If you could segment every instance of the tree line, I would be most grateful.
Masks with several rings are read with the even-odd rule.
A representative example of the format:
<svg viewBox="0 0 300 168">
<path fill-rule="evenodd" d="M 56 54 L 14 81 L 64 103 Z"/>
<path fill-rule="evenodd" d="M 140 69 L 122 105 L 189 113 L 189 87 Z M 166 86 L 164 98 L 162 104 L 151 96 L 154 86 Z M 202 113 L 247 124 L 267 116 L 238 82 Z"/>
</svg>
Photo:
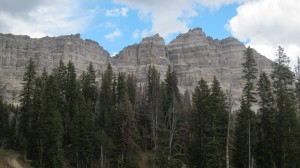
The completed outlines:
<svg viewBox="0 0 300 168">
<path fill-rule="evenodd" d="M 112 66 L 108 64 L 107 69 L 101 73 L 101 82 L 96 82 L 96 72 L 91 63 L 83 73 L 78 76 L 74 65 L 70 60 L 66 66 L 61 59 L 58 65 L 49 75 L 45 69 L 41 75 L 37 75 L 33 58 L 29 60 L 23 79 L 19 106 L 8 105 L 0 99 L 0 144 L 2 148 L 14 149 L 22 152 L 26 160 L 30 160 L 33 167 L 44 168 L 51 168 L 74 167 L 82 168 L 95 167 L 103 168 L 114 167 L 182 167 L 218 168 L 229 167 L 241 168 L 300 167 L 300 127 L 299 123 L 300 99 L 300 67 L 298 63 L 294 74 L 289 67 L 289 59 L 280 46 L 276 53 L 277 59 L 274 64 L 274 71 L 269 76 L 264 72 L 258 72 L 252 49 L 248 47 L 244 53 L 243 74 L 245 84 L 241 97 L 241 102 L 239 110 L 232 112 L 232 94 L 230 90 L 223 92 L 220 83 L 215 76 L 211 84 L 201 78 L 191 95 L 187 90 L 183 95 L 178 89 L 176 74 L 169 65 L 163 81 L 155 67 L 150 64 L 146 77 L 146 82 L 142 84 L 136 83 L 135 76 L 122 73 L 114 73 Z M 258 106 L 258 110 L 254 110 L 254 106 Z"/>
</svg>

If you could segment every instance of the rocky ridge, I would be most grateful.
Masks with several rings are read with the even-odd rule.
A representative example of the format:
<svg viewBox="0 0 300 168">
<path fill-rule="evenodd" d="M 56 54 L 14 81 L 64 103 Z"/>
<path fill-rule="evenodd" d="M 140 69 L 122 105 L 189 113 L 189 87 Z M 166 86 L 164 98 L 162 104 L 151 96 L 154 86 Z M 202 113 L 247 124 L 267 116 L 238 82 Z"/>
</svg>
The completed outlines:
<svg viewBox="0 0 300 168">
<path fill-rule="evenodd" d="M 105 69 L 107 64 L 110 63 L 115 71 L 133 74 L 137 77 L 137 82 L 144 82 L 147 70 L 150 65 L 154 65 L 161 75 L 162 80 L 169 64 L 174 69 L 177 75 L 179 87 L 182 92 L 187 89 L 192 91 L 202 77 L 210 83 L 215 75 L 220 81 L 223 88 L 227 89 L 231 88 L 235 99 L 239 99 L 244 81 L 241 80 L 242 70 L 243 54 L 246 48 L 243 44 L 236 39 L 231 37 L 221 40 L 214 39 L 205 35 L 200 28 L 196 28 L 178 36 L 166 46 L 163 38 L 157 34 L 153 36 L 144 38 L 140 43 L 131 45 L 125 48 L 118 54 L 114 57 L 110 57 L 109 53 L 101 47 L 98 43 L 91 40 L 82 40 L 79 34 L 55 37 L 46 37 L 38 39 L 31 38 L 28 36 L 19 36 L 8 34 L 0 34 L 0 79 L 5 82 L 6 86 L 4 97 L 8 102 L 17 102 L 19 92 L 22 86 L 21 83 L 26 63 L 29 58 L 33 58 L 37 66 L 38 73 L 41 73 L 44 67 L 49 71 L 58 65 L 59 60 L 62 58 L 65 63 L 72 59 L 77 69 L 77 73 L 81 73 L 88 65 L 91 61 L 97 71 L 98 80 L 100 80 L 100 74 Z M 273 62 L 265 57 L 254 51 L 256 61 L 258 66 L 259 72 L 264 71 L 271 73 Z"/>
</svg>

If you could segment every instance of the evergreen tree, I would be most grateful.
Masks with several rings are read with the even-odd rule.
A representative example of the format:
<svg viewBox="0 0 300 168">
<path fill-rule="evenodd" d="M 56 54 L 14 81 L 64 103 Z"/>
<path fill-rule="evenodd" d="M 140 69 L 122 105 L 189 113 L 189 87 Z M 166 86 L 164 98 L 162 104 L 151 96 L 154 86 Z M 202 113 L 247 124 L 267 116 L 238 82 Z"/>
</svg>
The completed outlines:
<svg viewBox="0 0 300 168">
<path fill-rule="evenodd" d="M 44 139 L 45 139 L 47 135 L 43 134 L 42 130 L 40 129 L 44 127 L 42 119 L 45 119 L 43 115 L 44 113 L 42 112 L 43 106 L 44 89 L 45 89 L 43 84 L 42 83 L 42 79 L 38 77 L 35 81 L 35 86 L 33 96 L 33 106 L 32 121 L 33 119 L 32 126 L 32 132 L 30 138 L 31 142 L 33 143 L 32 150 L 32 155 L 33 155 L 32 159 L 36 161 L 37 165 L 35 166 L 39 167 L 43 167 L 43 151 Z"/>
<path fill-rule="evenodd" d="M 300 59 L 298 56 L 297 58 L 297 65 L 295 67 L 295 88 L 297 99 L 298 108 L 298 112 L 297 114 L 299 118 L 300 114 Z"/>
<path fill-rule="evenodd" d="M 10 139 L 9 134 L 10 129 L 9 120 L 9 111 L 8 107 L 3 101 L 1 95 L 0 96 L 0 149 L 9 147 L 8 146 L 9 141 Z"/>
<path fill-rule="evenodd" d="M 63 151 L 62 146 L 63 134 L 63 130 L 61 116 L 59 112 L 59 88 L 56 79 L 52 74 L 47 79 L 44 92 L 43 104 L 42 108 L 43 112 L 41 119 L 41 123 L 40 125 L 42 134 L 44 135 L 43 150 L 44 154 L 43 155 L 43 162 L 46 167 L 54 167 L 58 168 L 63 167 Z"/>
<path fill-rule="evenodd" d="M 216 77 L 215 76 L 211 87 L 210 102 L 210 111 L 208 115 L 208 119 L 204 122 L 209 122 L 208 137 L 208 142 L 206 148 L 205 146 L 207 162 L 207 167 L 226 167 L 226 162 L 225 158 L 226 154 L 227 127 L 228 123 L 228 110 L 226 97 L 222 90 L 221 89 L 220 84 Z"/>
<path fill-rule="evenodd" d="M 57 85 L 59 90 L 58 95 L 58 106 L 60 114 L 61 114 L 62 124 L 66 134 L 64 137 L 64 144 L 67 145 L 68 137 L 67 138 L 68 131 L 65 129 L 67 128 L 69 123 L 68 114 L 66 95 L 67 85 L 67 68 L 64 63 L 62 59 L 60 59 L 59 64 L 56 68 L 53 69 L 53 73 L 52 73 L 56 79 Z"/>
<path fill-rule="evenodd" d="M 271 83 L 267 76 L 266 72 L 262 72 L 259 79 L 258 84 L 258 93 L 260 97 L 260 99 L 259 103 L 260 107 L 258 112 L 257 143 L 257 167 L 266 168 L 272 167 L 276 167 L 275 163 L 276 159 L 275 158 L 275 153 L 276 155 L 274 148 L 276 146 L 275 139 L 276 139 L 275 114 L 276 114 L 274 106 L 274 99 L 271 86 Z"/>
<path fill-rule="evenodd" d="M 247 106 L 251 107 L 251 103 L 256 102 L 255 96 L 254 81 L 256 78 L 257 69 L 256 66 L 257 66 L 253 55 L 253 50 L 249 47 L 245 50 L 244 57 L 245 61 L 246 62 L 242 63 L 243 69 L 243 74 L 242 79 L 245 79 L 246 81 L 245 88 L 244 86 L 243 92 L 243 96 L 247 105 Z"/>
<path fill-rule="evenodd" d="M 102 75 L 102 81 L 100 89 L 99 101 L 98 108 L 98 112 L 96 118 L 96 131 L 97 129 L 96 138 L 100 141 L 97 141 L 96 146 L 99 147 L 95 149 L 95 154 L 100 157 L 101 163 L 103 166 L 109 162 L 104 162 L 105 158 L 109 158 L 109 154 L 110 154 L 113 148 L 112 140 L 111 137 L 113 129 L 112 130 L 113 124 L 112 120 L 113 118 L 113 114 L 114 104 L 115 106 L 113 99 L 114 96 L 113 91 L 115 90 L 113 86 L 113 73 L 112 68 L 110 64 L 108 64 L 107 68 L 103 74 Z"/>
<path fill-rule="evenodd" d="M 277 58 L 276 62 L 274 66 L 274 70 L 271 76 L 273 80 L 273 86 L 275 89 L 276 101 L 277 105 L 276 124 L 277 135 L 276 136 L 276 167 L 295 167 L 299 166 L 299 162 L 297 158 L 299 150 L 297 147 L 297 133 L 299 130 L 297 118 L 297 112 L 295 98 L 293 91 L 292 93 L 291 85 L 293 84 L 294 74 L 290 70 L 288 65 L 289 63 L 289 57 L 285 54 L 284 49 L 279 46 L 276 54 Z"/>
<path fill-rule="evenodd" d="M 96 83 L 95 78 L 96 80 L 96 76 L 94 68 L 92 63 L 90 63 L 88 69 L 87 67 L 87 71 L 84 76 L 83 74 L 82 84 L 83 82 L 82 91 L 83 93 L 86 101 L 90 101 L 92 105 L 92 107 L 95 107 L 97 96 Z"/>
<path fill-rule="evenodd" d="M 69 139 L 70 137 L 69 133 L 71 130 L 70 126 L 73 119 L 75 115 L 77 102 L 78 100 L 79 88 L 78 84 L 76 80 L 76 73 L 74 65 L 70 60 L 67 66 L 66 89 L 66 91 L 65 96 L 66 94 L 66 98 L 67 108 L 66 106 L 67 111 L 65 112 L 64 121 L 64 143 L 67 144 L 69 143 Z"/>
<path fill-rule="evenodd" d="M 117 102 L 118 104 L 123 102 L 125 97 L 126 91 L 127 93 L 126 83 L 125 74 L 123 73 L 119 73 L 117 79 L 117 84 L 116 88 L 117 94 Z"/>
<path fill-rule="evenodd" d="M 236 138 L 235 143 L 235 158 L 234 162 L 237 167 L 252 167 L 254 162 L 255 150 L 255 138 L 256 132 L 255 134 L 256 118 L 255 113 L 251 109 L 252 103 L 257 101 L 255 99 L 254 81 L 256 78 L 256 74 L 257 70 L 256 65 L 254 58 L 252 48 L 248 47 L 245 52 L 244 56 L 245 62 L 242 64 L 243 68 L 243 74 L 242 78 L 246 80 L 245 86 L 243 90 L 242 101 L 240 109 L 239 114 L 237 114 L 235 137 Z M 240 155 L 245 155 L 247 152 L 247 158 L 244 156 L 237 156 Z M 246 143 L 249 147 L 244 147 Z M 245 125 L 249 126 L 246 130 Z M 245 136 L 247 137 L 240 137 Z"/>
<path fill-rule="evenodd" d="M 89 107 L 87 106 L 90 106 L 89 101 L 87 104 L 86 102 L 83 95 L 81 93 L 79 96 L 79 100 L 75 109 L 75 115 L 73 120 L 72 121 L 72 130 L 71 128 L 72 136 L 72 146 L 73 150 L 76 154 L 76 162 L 77 167 L 92 167 L 93 159 L 93 153 L 94 147 L 93 149 L 94 129 L 94 125 L 93 121 L 92 114 Z"/>
<path fill-rule="evenodd" d="M 190 163 L 191 167 L 206 167 L 207 163 L 206 164 L 207 159 L 205 156 L 205 152 L 204 148 L 207 142 L 207 134 L 208 130 L 207 123 L 205 122 L 208 117 L 209 111 L 210 94 L 210 90 L 205 80 L 201 79 L 195 89 L 192 100 L 193 100 L 192 114 L 193 118 L 192 123 L 192 138 L 189 147 Z"/>
<path fill-rule="evenodd" d="M 137 167 L 138 147 L 137 141 L 138 137 L 137 137 L 138 132 L 136 127 L 135 116 L 129 97 L 126 93 L 124 99 L 124 106 L 123 104 L 124 112 L 124 118 L 122 128 L 122 140 L 123 140 L 122 144 L 123 152 L 122 150 L 122 155 L 124 155 L 122 163 L 123 163 L 123 167 Z"/>
<path fill-rule="evenodd" d="M 31 145 L 29 140 L 32 128 L 31 129 L 32 119 L 33 98 L 34 82 L 36 77 L 35 66 L 32 58 L 30 58 L 23 77 L 23 81 L 22 83 L 23 87 L 20 94 L 20 115 L 19 131 L 20 135 L 22 138 L 22 145 L 25 150 L 25 154 L 30 154 L 30 147 Z"/>
<path fill-rule="evenodd" d="M 253 111 L 248 107 L 243 97 L 242 99 L 240 109 L 236 117 L 235 134 L 235 138 L 234 145 L 235 149 L 233 152 L 233 163 L 235 167 L 244 168 L 250 167 L 249 166 L 249 146 L 253 146 L 256 144 L 254 143 L 255 137 L 255 121 L 254 119 L 255 115 Z M 254 152 L 253 149 L 251 153 L 253 157 Z M 250 128 L 249 125 L 249 118 L 251 118 L 250 123 Z M 249 131 L 251 135 L 249 139 Z M 249 141 L 250 138 L 250 143 Z"/>
<path fill-rule="evenodd" d="M 157 148 L 158 132 L 158 128 L 159 108 L 159 103 L 160 97 L 159 99 L 160 87 L 160 74 L 159 74 L 154 66 L 150 66 L 148 70 L 147 76 L 146 89 L 146 95 L 148 112 L 147 112 L 149 124 L 147 129 L 149 130 L 148 132 L 150 133 L 151 131 L 151 138 L 150 142 L 152 142 L 151 148 L 153 148 L 154 152 Z"/>
<path fill-rule="evenodd" d="M 130 101 L 133 106 L 134 109 L 135 102 L 136 92 L 136 88 L 135 79 L 133 75 L 133 74 L 129 75 L 127 77 L 127 93 Z"/>
</svg>

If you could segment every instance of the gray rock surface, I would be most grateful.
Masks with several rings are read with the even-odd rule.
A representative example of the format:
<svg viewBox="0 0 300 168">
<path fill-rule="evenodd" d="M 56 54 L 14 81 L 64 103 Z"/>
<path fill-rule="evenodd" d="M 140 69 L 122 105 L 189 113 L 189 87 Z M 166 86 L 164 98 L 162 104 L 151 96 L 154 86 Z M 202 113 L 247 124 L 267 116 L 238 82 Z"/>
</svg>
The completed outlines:
<svg viewBox="0 0 300 168">
<path fill-rule="evenodd" d="M 99 81 L 100 74 L 106 67 L 107 63 L 111 63 L 115 71 L 124 72 L 135 75 L 138 82 L 144 83 L 149 65 L 155 65 L 156 69 L 161 73 L 161 79 L 164 79 L 164 75 L 169 64 L 176 72 L 180 90 L 182 91 L 187 90 L 192 91 L 202 77 L 210 83 L 215 75 L 220 81 L 223 89 L 228 89 L 231 87 L 237 106 L 244 82 L 241 78 L 242 70 L 243 55 L 246 48 L 243 44 L 236 39 L 231 37 L 221 40 L 214 39 L 205 35 L 200 28 L 196 28 L 184 34 L 180 34 L 167 46 L 162 38 L 157 34 L 151 37 L 146 37 L 139 43 L 126 47 L 118 54 L 114 57 L 110 57 L 108 52 L 101 47 L 98 43 L 91 40 L 82 40 L 79 34 L 73 35 L 54 37 L 46 37 L 38 39 L 33 39 L 27 36 L 17 36 L 9 34 L 0 34 L 0 79 L 6 82 L 5 100 L 12 102 L 17 102 L 19 92 L 21 88 L 21 82 L 27 60 L 32 57 L 37 65 L 38 73 L 41 73 L 44 67 L 49 71 L 56 67 L 61 57 L 66 64 L 70 59 L 74 62 L 78 72 L 81 73 L 91 61 L 97 71 Z M 265 57 L 254 51 L 259 72 L 265 71 L 269 74 L 272 70 L 273 62 Z"/>
</svg>

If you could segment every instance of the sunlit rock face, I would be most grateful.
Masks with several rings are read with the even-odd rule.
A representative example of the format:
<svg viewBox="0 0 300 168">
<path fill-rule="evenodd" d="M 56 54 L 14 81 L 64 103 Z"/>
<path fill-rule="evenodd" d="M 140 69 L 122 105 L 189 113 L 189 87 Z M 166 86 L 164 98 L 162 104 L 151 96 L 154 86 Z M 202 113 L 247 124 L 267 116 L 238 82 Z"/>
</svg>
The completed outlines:
<svg viewBox="0 0 300 168">
<path fill-rule="evenodd" d="M 198 81 L 202 78 L 211 83 L 214 76 L 218 78 L 224 90 L 228 90 L 231 88 L 237 107 L 243 86 L 245 80 L 241 80 L 242 72 L 242 68 L 241 63 L 244 62 L 244 52 L 246 48 L 243 44 L 236 39 L 231 37 L 221 40 L 214 39 L 205 35 L 200 28 L 196 28 L 178 36 L 166 46 L 163 38 L 157 34 L 153 36 L 144 38 L 140 43 L 127 46 L 114 57 L 110 57 L 109 53 L 101 47 L 98 43 L 91 40 L 82 40 L 78 34 L 74 35 L 54 37 L 46 37 L 39 39 L 33 39 L 27 36 L 17 36 L 9 34 L 0 34 L 0 77 L 6 84 L 6 88 L 4 96 L 6 101 L 13 102 L 17 102 L 25 66 L 30 57 L 34 59 L 39 75 L 45 67 L 49 72 L 58 65 L 60 58 L 66 63 L 70 60 L 76 65 L 78 76 L 91 62 L 97 71 L 98 81 L 101 81 L 101 74 L 105 69 L 107 64 L 110 63 L 116 72 L 122 72 L 135 75 L 138 83 L 144 84 L 149 65 L 154 65 L 161 75 L 162 81 L 169 65 L 176 72 L 178 80 L 179 87 L 181 91 L 188 90 L 192 92 Z M 257 63 L 259 72 L 264 71 L 268 73 L 272 71 L 273 62 L 258 53 L 254 51 L 255 58 Z"/>
</svg>

